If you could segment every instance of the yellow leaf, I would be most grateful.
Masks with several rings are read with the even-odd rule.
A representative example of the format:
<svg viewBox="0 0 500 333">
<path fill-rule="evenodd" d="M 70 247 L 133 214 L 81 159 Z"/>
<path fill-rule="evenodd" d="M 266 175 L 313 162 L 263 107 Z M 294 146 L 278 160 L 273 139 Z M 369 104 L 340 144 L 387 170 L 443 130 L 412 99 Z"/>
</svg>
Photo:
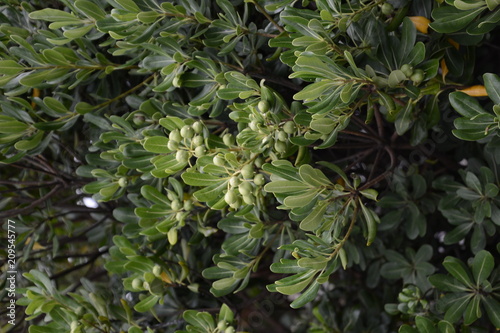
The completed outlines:
<svg viewBox="0 0 500 333">
<path fill-rule="evenodd" d="M 484 86 L 482 85 L 475 85 L 462 89 L 458 90 L 470 96 L 475 97 L 479 97 L 488 96 L 487 92 Z"/>
<path fill-rule="evenodd" d="M 412 16 L 408 18 L 413 22 L 413 23 L 418 31 L 425 34 L 428 34 L 428 29 L 430 21 L 430 20 L 425 17 L 421 16 Z"/>
<path fill-rule="evenodd" d="M 449 71 L 449 70 L 446 63 L 445 59 L 441 59 L 440 63 L 441 67 L 443 83 L 445 80 L 445 78 Z"/>
<path fill-rule="evenodd" d="M 170 278 L 167 274 L 166 272 L 162 272 L 160 276 L 162 281 L 168 284 L 172 284 L 172 280 Z"/>
<path fill-rule="evenodd" d="M 457 42 L 450 38 L 447 38 L 447 40 L 455 49 L 459 50 L 460 45 Z"/>
</svg>

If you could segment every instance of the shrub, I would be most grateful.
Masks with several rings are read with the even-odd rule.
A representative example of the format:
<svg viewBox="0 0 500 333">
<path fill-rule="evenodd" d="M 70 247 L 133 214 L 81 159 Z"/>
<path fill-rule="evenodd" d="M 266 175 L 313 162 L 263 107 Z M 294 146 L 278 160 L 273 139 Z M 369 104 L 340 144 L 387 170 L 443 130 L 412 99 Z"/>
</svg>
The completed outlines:
<svg viewBox="0 0 500 333">
<path fill-rule="evenodd" d="M 500 328 L 500 273 L 498 231 L 500 224 L 500 78 L 492 70 L 499 54 L 495 41 L 500 14 L 499 1 L 436 1 L 242 0 L 194 1 L 122 0 L 30 1 L 8 0 L 0 8 L 0 145 L 2 168 L 0 215 L 5 221 L 7 246 L 2 249 L 11 271 L 17 269 L 17 318 L 3 326 L 6 331 L 53 332 L 264 332 L 485 332 Z M 5 286 L 2 296 L 12 298 Z"/>
</svg>

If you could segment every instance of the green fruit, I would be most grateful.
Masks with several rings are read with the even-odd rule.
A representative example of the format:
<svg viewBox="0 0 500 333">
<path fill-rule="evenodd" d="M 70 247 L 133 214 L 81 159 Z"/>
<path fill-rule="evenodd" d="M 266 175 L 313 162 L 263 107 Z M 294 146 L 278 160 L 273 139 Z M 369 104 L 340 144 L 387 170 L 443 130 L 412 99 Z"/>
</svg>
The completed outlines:
<svg viewBox="0 0 500 333">
<path fill-rule="evenodd" d="M 204 138 L 202 136 L 198 135 L 194 137 L 193 136 L 192 143 L 194 146 L 195 147 L 201 146 L 204 142 Z"/>
<path fill-rule="evenodd" d="M 236 209 L 240 207 L 241 205 L 241 199 L 239 198 L 237 198 L 236 201 L 228 205 L 232 208 Z"/>
<path fill-rule="evenodd" d="M 228 190 L 225 195 L 224 198 L 225 202 L 230 205 L 234 203 L 238 200 L 238 197 L 235 191 L 233 190 Z"/>
<path fill-rule="evenodd" d="M 203 125 L 200 121 L 196 121 L 198 122 L 193 123 L 192 127 L 195 133 L 198 134 L 202 133 L 203 129 Z"/>
<path fill-rule="evenodd" d="M 194 131 L 191 126 L 187 125 L 186 125 L 181 128 L 180 133 L 181 137 L 185 138 L 190 139 L 194 136 Z"/>
<path fill-rule="evenodd" d="M 201 157 L 205 155 L 206 151 L 206 149 L 204 145 L 199 145 L 201 146 L 196 147 L 194 151 L 194 155 L 197 157 Z"/>
<path fill-rule="evenodd" d="M 287 121 L 283 126 L 283 131 L 288 134 L 292 134 L 295 133 L 296 129 L 296 126 L 294 122 L 292 121 Z"/>
<path fill-rule="evenodd" d="M 179 200 L 174 200 L 171 202 L 171 206 L 172 210 L 177 211 L 181 209 L 182 207 L 182 206 Z"/>
<path fill-rule="evenodd" d="M 168 149 L 172 151 L 174 151 L 178 149 L 179 147 L 179 142 L 171 140 L 170 139 L 167 145 Z"/>
<path fill-rule="evenodd" d="M 227 324 L 225 320 L 223 320 L 218 322 L 217 329 L 219 329 L 219 331 L 224 332 L 225 329 L 226 331 L 227 325 Z"/>
<path fill-rule="evenodd" d="M 244 181 L 246 182 L 242 182 L 238 187 L 238 191 L 239 189 L 240 194 L 244 196 L 249 194 L 251 193 L 253 189 L 252 185 L 248 182 Z"/>
<path fill-rule="evenodd" d="M 180 163 L 187 163 L 189 159 L 189 152 L 185 150 L 178 150 L 176 154 L 176 160 Z"/>
<path fill-rule="evenodd" d="M 249 205 L 254 204 L 255 200 L 254 196 L 251 194 L 247 194 L 249 195 L 246 195 L 242 197 L 244 202 Z"/>
<path fill-rule="evenodd" d="M 279 153 L 284 153 L 286 151 L 287 147 L 286 143 L 285 143 L 281 141 L 276 141 L 274 145 L 274 149 Z"/>
<path fill-rule="evenodd" d="M 171 141 L 180 142 L 182 138 L 178 129 L 174 129 L 176 130 L 171 131 L 169 135 L 169 138 Z"/>
<path fill-rule="evenodd" d="M 252 178 L 254 174 L 254 170 L 253 165 L 249 164 L 247 164 L 243 166 L 241 170 L 241 175 L 242 173 L 243 178 L 248 179 Z"/>
<path fill-rule="evenodd" d="M 232 134 L 228 133 L 226 133 L 223 137 L 223 141 L 226 146 L 232 146 L 234 143 L 234 138 Z"/>
<path fill-rule="evenodd" d="M 119 186 L 122 187 L 122 188 L 127 186 L 128 182 L 127 178 L 125 177 L 121 177 L 118 181 Z"/>
<path fill-rule="evenodd" d="M 218 155 L 215 155 L 213 159 L 213 163 L 217 166 L 224 166 L 225 164 L 225 160 L 222 156 Z"/>
<path fill-rule="evenodd" d="M 421 83 L 424 79 L 424 74 L 423 70 L 419 69 L 416 69 L 412 75 L 411 75 L 410 79 L 416 84 L 417 84 Z"/>
<path fill-rule="evenodd" d="M 239 177 L 235 176 L 234 176 L 230 178 L 229 182 L 230 186 L 234 188 L 235 187 L 236 187 L 240 184 L 240 180 Z"/>
<path fill-rule="evenodd" d="M 234 333 L 235 331 L 234 327 L 231 326 L 227 328 L 224 332 L 225 333 Z"/>
<path fill-rule="evenodd" d="M 192 200 L 186 200 L 185 202 L 184 200 L 183 208 L 184 210 L 189 211 L 194 207 Z"/>
<path fill-rule="evenodd" d="M 288 135 L 283 131 L 279 131 L 277 136 L 279 141 L 286 142 L 288 139 Z"/>
<path fill-rule="evenodd" d="M 412 66 L 408 64 L 405 64 L 401 66 L 400 70 L 405 74 L 407 78 L 410 78 L 412 76 L 413 72 L 413 68 Z"/>
<path fill-rule="evenodd" d="M 259 157 L 255 159 L 254 164 L 257 168 L 261 168 L 264 163 L 264 159 L 261 157 Z"/>
<path fill-rule="evenodd" d="M 381 10 L 382 14 L 385 14 L 383 15 L 388 16 L 392 14 L 394 10 L 394 8 L 392 4 L 386 2 L 382 5 Z"/>
<path fill-rule="evenodd" d="M 152 272 L 155 277 L 160 277 L 162 270 L 160 266 L 159 265 L 155 265 L 153 268 Z"/>
<path fill-rule="evenodd" d="M 135 289 L 141 289 L 143 285 L 143 281 L 141 279 L 137 278 L 133 279 L 132 283 L 132 287 Z"/>
<path fill-rule="evenodd" d="M 263 175 L 262 174 L 259 174 L 255 175 L 255 176 L 253 180 L 255 185 L 260 186 L 264 184 L 265 183 L 265 179 Z"/>
<path fill-rule="evenodd" d="M 264 100 L 261 100 L 258 104 L 257 106 L 260 111 L 263 112 L 263 113 L 268 111 L 270 106 L 268 102 Z"/>
</svg>

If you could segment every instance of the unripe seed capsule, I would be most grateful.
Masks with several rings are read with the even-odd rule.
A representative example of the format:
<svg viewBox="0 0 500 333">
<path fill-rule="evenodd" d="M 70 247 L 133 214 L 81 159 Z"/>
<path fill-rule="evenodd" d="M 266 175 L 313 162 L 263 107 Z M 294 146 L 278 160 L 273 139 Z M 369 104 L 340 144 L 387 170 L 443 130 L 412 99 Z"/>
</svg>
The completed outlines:
<svg viewBox="0 0 500 333">
<path fill-rule="evenodd" d="M 248 195 L 243 196 L 243 200 L 246 204 L 250 205 L 254 203 L 255 201 L 255 199 L 253 195 L 252 194 L 248 194 Z"/>
<path fill-rule="evenodd" d="M 238 198 L 234 190 L 228 190 L 224 197 L 224 199 L 226 202 L 226 203 L 230 205 L 236 202 Z"/>
<path fill-rule="evenodd" d="M 154 276 L 156 277 L 160 277 L 162 269 L 161 268 L 159 265 L 156 265 L 154 266 L 152 271 Z"/>
<path fill-rule="evenodd" d="M 192 144 L 195 146 L 193 147 L 197 147 L 203 144 L 204 142 L 204 138 L 202 136 L 199 135 L 195 136 L 192 140 Z"/>
<path fill-rule="evenodd" d="M 171 141 L 180 142 L 182 138 L 178 129 L 174 129 L 176 130 L 171 131 L 169 135 L 169 138 Z"/>
<path fill-rule="evenodd" d="M 236 201 L 228 205 L 232 208 L 236 209 L 241 206 L 241 199 L 239 198 L 237 198 Z"/>
<path fill-rule="evenodd" d="M 287 147 L 285 142 L 280 141 L 276 141 L 274 145 L 275 151 L 279 153 L 283 153 L 285 152 Z"/>
<path fill-rule="evenodd" d="M 411 77 L 411 76 L 413 73 L 413 68 L 412 66 L 408 64 L 405 64 L 401 66 L 401 71 L 405 74 L 407 78 Z"/>
<path fill-rule="evenodd" d="M 418 84 L 422 82 L 424 78 L 424 74 L 423 70 L 419 69 L 416 69 L 413 74 L 412 74 L 410 78 L 414 83 Z"/>
<path fill-rule="evenodd" d="M 202 145 L 197 147 L 196 146 L 194 153 L 196 157 L 201 157 L 205 155 L 206 151 L 206 149 L 204 145 Z"/>
<path fill-rule="evenodd" d="M 173 140 L 169 140 L 168 145 L 167 143 L 167 148 L 172 151 L 173 151 L 177 150 L 179 146 L 179 142 Z"/>
<path fill-rule="evenodd" d="M 193 208 L 193 204 L 192 200 L 186 200 L 185 202 L 184 200 L 183 208 L 184 210 L 189 211 Z"/>
<path fill-rule="evenodd" d="M 251 184 L 249 182 L 245 181 L 246 182 L 242 182 L 238 187 L 239 192 L 243 195 L 247 195 L 251 193 L 252 189 L 253 189 Z"/>
<path fill-rule="evenodd" d="M 240 180 L 239 177 L 235 176 L 234 176 L 230 178 L 229 182 L 230 186 L 234 188 L 235 187 L 236 187 L 240 184 Z"/>
<path fill-rule="evenodd" d="M 261 157 L 259 157 L 255 159 L 254 164 L 257 168 L 261 168 L 264 163 L 264 159 Z"/>
<path fill-rule="evenodd" d="M 224 166 L 225 164 L 225 160 L 222 156 L 218 155 L 215 155 L 213 159 L 213 163 L 217 166 Z"/>
<path fill-rule="evenodd" d="M 255 176 L 253 180 L 255 185 L 260 186 L 264 184 L 265 183 L 265 179 L 263 175 L 262 174 L 259 174 L 255 175 Z"/>
<path fill-rule="evenodd" d="M 182 127 L 180 131 L 180 135 L 184 138 L 190 139 L 191 138 L 194 136 L 194 130 L 188 125 L 186 125 Z"/>
<path fill-rule="evenodd" d="M 284 142 L 286 142 L 288 138 L 288 135 L 283 131 L 279 131 L 278 134 L 278 140 Z"/>
<path fill-rule="evenodd" d="M 242 173 L 243 178 L 248 179 L 252 178 L 254 174 L 254 170 L 253 165 L 249 164 L 247 164 L 243 166 L 241 170 L 241 175 Z"/>
<path fill-rule="evenodd" d="M 133 118 L 133 120 L 134 124 L 138 126 L 142 125 L 145 121 L 145 119 L 144 115 L 140 114 L 135 114 Z"/>
<path fill-rule="evenodd" d="M 132 282 L 132 287 L 135 289 L 141 289 L 143 285 L 143 281 L 141 279 L 137 278 L 135 278 Z"/>
<path fill-rule="evenodd" d="M 385 14 L 383 15 L 388 16 L 392 14 L 394 10 L 394 8 L 392 4 L 386 2 L 382 5 L 381 10 L 382 14 Z"/>
<path fill-rule="evenodd" d="M 202 133 L 203 129 L 203 124 L 199 121 L 195 121 L 197 122 L 193 123 L 192 127 L 195 133 L 198 134 Z"/>
<path fill-rule="evenodd" d="M 294 122 L 292 121 L 287 121 L 283 126 L 283 131 L 288 134 L 292 134 L 295 133 L 296 129 L 296 126 Z"/>
<path fill-rule="evenodd" d="M 178 150 L 176 154 L 176 160 L 180 163 L 187 163 L 187 162 L 189 159 L 189 153 L 187 151 L 183 150 Z"/>
<path fill-rule="evenodd" d="M 270 103 L 264 100 L 261 100 L 258 104 L 258 109 L 262 112 L 266 112 L 268 111 L 270 106 L 269 104 Z"/>
<path fill-rule="evenodd" d="M 234 143 L 234 138 L 232 134 L 228 133 L 226 133 L 223 137 L 223 141 L 226 146 L 232 146 Z"/>
<path fill-rule="evenodd" d="M 171 206 L 172 210 L 177 211 L 181 209 L 182 207 L 182 206 L 179 200 L 174 200 L 171 202 Z"/>
<path fill-rule="evenodd" d="M 128 182 L 127 178 L 125 177 L 121 177 L 118 181 L 119 186 L 122 187 L 122 188 L 127 186 Z"/>
</svg>

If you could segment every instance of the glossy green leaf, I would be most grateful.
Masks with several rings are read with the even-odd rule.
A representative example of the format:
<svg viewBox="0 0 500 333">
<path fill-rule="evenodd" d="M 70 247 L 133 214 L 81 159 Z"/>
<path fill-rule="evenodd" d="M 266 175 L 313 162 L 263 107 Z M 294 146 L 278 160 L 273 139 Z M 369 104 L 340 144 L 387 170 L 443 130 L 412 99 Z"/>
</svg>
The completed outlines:
<svg viewBox="0 0 500 333">
<path fill-rule="evenodd" d="M 151 294 L 138 303 L 134 306 L 134 310 L 135 310 L 139 312 L 144 312 L 148 311 L 156 305 L 161 297 L 156 295 Z"/>
<path fill-rule="evenodd" d="M 472 265 L 472 272 L 475 280 L 478 287 L 486 281 L 490 275 L 494 267 L 494 260 L 492 255 L 487 251 L 483 250 L 483 251 L 478 252 L 474 258 Z"/>
<path fill-rule="evenodd" d="M 76 8 L 77 8 L 83 12 L 88 18 L 92 18 L 96 20 L 103 19 L 107 16 L 103 9 L 93 2 L 88 0 L 77 0 L 74 4 Z"/>
<path fill-rule="evenodd" d="M 0 60 L 0 74 L 7 75 L 15 75 L 24 70 L 24 66 L 20 65 L 16 61 L 12 60 Z"/>
<path fill-rule="evenodd" d="M 305 231 L 313 231 L 317 229 L 320 225 L 323 219 L 323 217 L 328 207 L 328 203 L 327 201 L 323 201 L 319 203 L 318 203 L 308 216 L 300 223 L 300 229 L 304 230 Z"/>
</svg>

